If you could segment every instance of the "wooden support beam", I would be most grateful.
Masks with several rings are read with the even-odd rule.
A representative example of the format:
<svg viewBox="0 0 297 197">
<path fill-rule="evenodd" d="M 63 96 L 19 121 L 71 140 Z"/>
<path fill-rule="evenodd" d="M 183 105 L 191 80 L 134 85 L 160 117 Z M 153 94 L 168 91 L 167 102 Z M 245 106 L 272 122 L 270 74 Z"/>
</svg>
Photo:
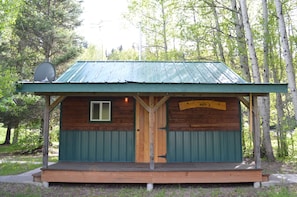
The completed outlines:
<svg viewBox="0 0 297 197">
<path fill-rule="evenodd" d="M 158 102 L 155 106 L 154 104 L 153 111 L 156 112 L 170 97 L 169 96 L 165 96 L 159 101 Z"/>
<path fill-rule="evenodd" d="M 250 92 L 249 101 L 249 128 L 251 133 L 253 133 L 253 97 L 251 93 Z"/>
<path fill-rule="evenodd" d="M 239 96 L 237 97 L 241 102 L 242 103 L 249 109 L 250 109 L 250 103 L 247 99 L 242 96 Z"/>
<path fill-rule="evenodd" d="M 154 108 L 154 96 L 149 96 L 149 134 L 150 150 L 150 169 L 153 170 L 154 170 L 154 130 L 155 118 L 155 114 L 153 110 Z"/>
<path fill-rule="evenodd" d="M 50 106 L 49 110 L 51 111 L 59 104 L 67 97 L 65 96 L 59 96 L 55 101 L 50 104 Z"/>
<path fill-rule="evenodd" d="M 44 97 L 45 99 L 44 115 L 43 118 L 43 168 L 48 168 L 48 157 L 49 139 L 49 125 L 50 107 L 50 96 L 46 96 Z"/>
<path fill-rule="evenodd" d="M 146 104 L 143 100 L 144 99 L 142 99 L 138 96 L 134 96 L 135 100 L 141 104 L 141 105 L 145 110 L 149 112 L 150 110 L 150 106 Z"/>
<path fill-rule="evenodd" d="M 254 149 L 255 167 L 256 169 L 260 169 L 261 167 L 260 147 L 260 120 L 258 108 L 258 100 L 257 96 L 253 96 L 253 100 L 254 122 Z"/>
</svg>

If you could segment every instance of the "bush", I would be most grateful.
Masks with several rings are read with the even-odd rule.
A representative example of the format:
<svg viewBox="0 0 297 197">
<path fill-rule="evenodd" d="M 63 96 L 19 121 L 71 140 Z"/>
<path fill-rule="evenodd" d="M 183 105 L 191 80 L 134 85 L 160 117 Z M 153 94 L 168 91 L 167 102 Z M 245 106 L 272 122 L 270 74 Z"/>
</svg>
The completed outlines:
<svg viewBox="0 0 297 197">
<path fill-rule="evenodd" d="M 40 131 L 38 130 L 24 130 L 19 132 L 19 139 L 17 143 L 13 145 L 22 153 L 32 153 L 36 152 L 41 149 L 42 145 L 42 139 L 40 135 Z"/>
</svg>

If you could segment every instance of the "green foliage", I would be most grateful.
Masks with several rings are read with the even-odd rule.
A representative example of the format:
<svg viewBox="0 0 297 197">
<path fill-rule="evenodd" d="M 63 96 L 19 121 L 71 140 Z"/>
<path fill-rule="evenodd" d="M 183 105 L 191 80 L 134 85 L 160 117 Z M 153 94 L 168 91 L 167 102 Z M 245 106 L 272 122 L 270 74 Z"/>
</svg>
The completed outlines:
<svg viewBox="0 0 297 197">
<path fill-rule="evenodd" d="M 120 47 L 119 49 L 113 49 L 110 55 L 108 55 L 107 59 L 110 60 L 138 60 L 138 54 L 136 50 L 132 49 L 125 50 Z"/>
<path fill-rule="evenodd" d="M 32 123 L 37 121 L 40 119 L 41 111 L 41 105 L 39 99 L 39 97 L 32 95 L 23 95 L 17 94 L 19 95 L 14 95 L 10 97 L 6 97 L 1 99 L 0 102 L 0 122 L 4 124 L 5 126 L 10 125 L 12 129 L 16 127 L 22 122 Z"/>
<path fill-rule="evenodd" d="M 19 141 L 15 144 L 14 145 L 16 149 L 21 151 L 21 153 L 34 153 L 36 150 L 41 148 L 42 146 L 42 140 L 40 137 L 40 132 L 35 130 L 28 130 L 20 132 Z"/>
<path fill-rule="evenodd" d="M 60 130 L 59 126 L 55 126 L 57 127 L 52 127 L 54 128 L 50 131 L 49 136 L 50 134 L 50 142 L 59 142 L 59 130 Z"/>
<path fill-rule="evenodd" d="M 14 23 L 18 13 L 18 11 L 22 4 L 22 0 L 2 0 L 0 3 L 0 38 L 8 36 L 8 35 L 10 28 Z M 0 45 L 1 43 L 1 38 L 0 40 Z"/>
<path fill-rule="evenodd" d="M 84 50 L 83 48 L 83 53 L 77 58 L 80 60 L 91 61 L 104 60 L 104 57 L 105 55 L 103 50 L 99 50 L 95 45 L 91 45 L 87 46 Z"/>
<path fill-rule="evenodd" d="M 17 77 L 15 73 L 8 69 L 1 69 L 1 64 L 0 66 L 1 73 L 0 76 L 0 99 L 4 98 L 2 97 L 7 97 L 11 95 L 14 92 L 15 88 L 15 84 Z M 0 111 L 2 107 L 4 106 L 1 106 L 1 102 L 0 104 Z"/>
</svg>

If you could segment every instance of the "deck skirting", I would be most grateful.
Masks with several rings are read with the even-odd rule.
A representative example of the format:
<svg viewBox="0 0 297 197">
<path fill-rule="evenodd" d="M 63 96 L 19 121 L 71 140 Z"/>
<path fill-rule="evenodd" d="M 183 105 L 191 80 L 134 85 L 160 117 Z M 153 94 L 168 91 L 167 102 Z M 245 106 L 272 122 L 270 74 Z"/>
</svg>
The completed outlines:
<svg viewBox="0 0 297 197">
<path fill-rule="evenodd" d="M 127 163 L 104 163 L 100 164 L 96 163 L 60 163 L 53 165 L 46 169 L 42 169 L 41 176 L 41 181 L 44 182 L 85 183 L 142 183 L 165 184 L 199 183 L 236 183 L 259 182 L 263 181 L 262 169 L 254 169 L 247 165 L 235 165 L 229 163 L 205 164 L 194 163 L 194 164 L 185 163 L 181 164 L 162 164 L 156 165 L 156 170 L 151 170 L 147 168 L 147 164 Z"/>
</svg>

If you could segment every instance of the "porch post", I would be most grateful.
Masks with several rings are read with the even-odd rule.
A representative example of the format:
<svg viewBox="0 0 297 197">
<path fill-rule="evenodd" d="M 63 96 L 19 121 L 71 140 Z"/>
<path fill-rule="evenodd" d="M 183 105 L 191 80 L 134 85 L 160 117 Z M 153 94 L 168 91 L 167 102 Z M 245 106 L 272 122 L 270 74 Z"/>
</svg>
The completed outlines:
<svg viewBox="0 0 297 197">
<path fill-rule="evenodd" d="M 154 96 L 149 96 L 149 134 L 150 150 L 150 169 L 153 170 L 154 170 L 154 126 L 155 122 L 154 107 Z"/>
<path fill-rule="evenodd" d="M 255 165 L 256 169 L 260 169 L 261 167 L 260 149 L 260 122 L 259 118 L 258 103 L 257 96 L 253 96 L 253 116 L 254 122 L 253 120 L 254 139 L 254 153 Z"/>
<path fill-rule="evenodd" d="M 48 155 L 49 137 L 49 124 L 50 106 L 50 96 L 46 95 L 45 98 L 45 105 L 44 109 L 43 124 L 43 168 L 48 168 Z"/>
</svg>

